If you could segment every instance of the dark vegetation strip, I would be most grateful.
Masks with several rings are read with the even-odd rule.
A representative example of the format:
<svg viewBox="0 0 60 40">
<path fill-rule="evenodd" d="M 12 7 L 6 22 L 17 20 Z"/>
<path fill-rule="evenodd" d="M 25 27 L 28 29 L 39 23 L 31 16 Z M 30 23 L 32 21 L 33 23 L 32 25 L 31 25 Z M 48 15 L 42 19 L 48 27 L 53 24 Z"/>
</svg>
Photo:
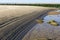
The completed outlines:
<svg viewBox="0 0 60 40">
<path fill-rule="evenodd" d="M 53 7 L 60 8 L 60 4 L 10 4 L 6 3 L 8 4 L 0 4 L 1 5 L 17 5 L 28 6 L 40 6 L 49 7 Z"/>
</svg>

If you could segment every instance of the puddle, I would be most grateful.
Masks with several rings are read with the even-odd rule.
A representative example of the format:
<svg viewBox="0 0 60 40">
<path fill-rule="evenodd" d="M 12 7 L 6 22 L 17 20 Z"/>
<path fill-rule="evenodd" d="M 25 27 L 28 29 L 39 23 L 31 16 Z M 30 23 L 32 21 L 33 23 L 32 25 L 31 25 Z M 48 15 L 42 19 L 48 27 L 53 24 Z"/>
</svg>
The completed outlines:
<svg viewBox="0 0 60 40">
<path fill-rule="evenodd" d="M 50 20 L 54 20 L 58 23 L 60 24 L 60 14 L 55 14 L 57 15 L 48 15 L 44 17 L 44 22 L 49 22 Z M 60 13 L 60 10 L 57 10 L 55 11 Z"/>
<path fill-rule="evenodd" d="M 56 22 L 60 22 L 60 14 L 58 15 L 48 15 L 44 17 L 44 21 L 47 22 L 51 20 L 55 20 Z"/>
<path fill-rule="evenodd" d="M 60 12 L 60 10 L 55 11 L 58 12 Z"/>
</svg>

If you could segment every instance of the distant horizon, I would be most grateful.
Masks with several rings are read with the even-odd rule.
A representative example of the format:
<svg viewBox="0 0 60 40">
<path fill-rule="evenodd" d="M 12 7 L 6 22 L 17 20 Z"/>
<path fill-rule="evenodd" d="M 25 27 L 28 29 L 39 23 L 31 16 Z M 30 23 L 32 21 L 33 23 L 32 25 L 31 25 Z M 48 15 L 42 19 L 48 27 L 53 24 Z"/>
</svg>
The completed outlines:
<svg viewBox="0 0 60 40">
<path fill-rule="evenodd" d="M 1 4 L 60 4 L 60 3 L 0 3 Z"/>
<path fill-rule="evenodd" d="M 60 4 L 60 0 L 0 0 L 0 4 L 2 3 L 5 4 L 3 3 L 15 4 L 13 3 L 20 4 Z"/>
</svg>

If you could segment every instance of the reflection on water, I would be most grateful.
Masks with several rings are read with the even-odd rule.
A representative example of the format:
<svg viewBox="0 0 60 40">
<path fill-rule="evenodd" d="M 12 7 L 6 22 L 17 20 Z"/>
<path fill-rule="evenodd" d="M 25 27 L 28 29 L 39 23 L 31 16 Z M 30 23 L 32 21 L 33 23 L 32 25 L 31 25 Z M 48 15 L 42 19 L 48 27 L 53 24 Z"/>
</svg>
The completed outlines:
<svg viewBox="0 0 60 40">
<path fill-rule="evenodd" d="M 51 20 L 56 20 L 54 21 L 60 22 L 60 14 L 56 15 L 48 15 L 44 17 L 44 21 L 47 22 Z"/>
<path fill-rule="evenodd" d="M 60 10 L 55 11 L 58 12 L 60 12 Z"/>
</svg>

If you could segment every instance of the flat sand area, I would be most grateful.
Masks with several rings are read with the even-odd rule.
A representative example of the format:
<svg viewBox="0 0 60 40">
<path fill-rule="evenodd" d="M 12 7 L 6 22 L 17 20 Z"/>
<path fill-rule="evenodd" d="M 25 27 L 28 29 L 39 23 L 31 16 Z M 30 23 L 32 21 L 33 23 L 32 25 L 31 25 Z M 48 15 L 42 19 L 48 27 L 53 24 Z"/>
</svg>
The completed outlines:
<svg viewBox="0 0 60 40">
<path fill-rule="evenodd" d="M 36 6 L 18 6 L 6 5 L 0 5 L 0 22 L 5 21 L 3 20 L 7 20 L 14 17 L 21 16 L 25 14 L 28 14 L 33 12 L 35 11 L 39 12 L 38 11 L 48 10 L 46 9 L 52 9 L 47 7 L 42 7 L 38 6 L 40 7 Z"/>
<path fill-rule="evenodd" d="M 60 13 L 60 12 L 52 11 L 47 14 L 49 15 L 59 15 Z"/>
<path fill-rule="evenodd" d="M 0 18 L 3 17 L 7 17 L 16 16 L 20 16 L 26 14 L 31 13 L 35 11 L 40 11 L 41 10 L 42 11 L 50 8 L 45 7 L 41 7 L 33 6 L 14 6 L 4 5 L 0 5 Z"/>
</svg>

